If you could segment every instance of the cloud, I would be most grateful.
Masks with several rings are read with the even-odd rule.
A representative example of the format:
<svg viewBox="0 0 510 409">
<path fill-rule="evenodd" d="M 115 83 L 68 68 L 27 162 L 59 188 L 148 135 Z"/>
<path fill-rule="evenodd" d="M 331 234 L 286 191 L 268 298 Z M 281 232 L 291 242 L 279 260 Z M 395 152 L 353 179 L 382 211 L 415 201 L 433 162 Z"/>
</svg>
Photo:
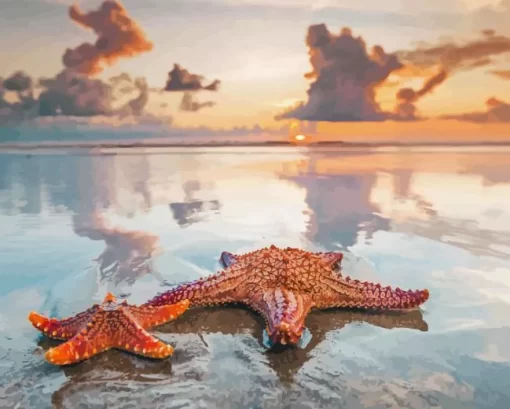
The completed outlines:
<svg viewBox="0 0 510 409">
<path fill-rule="evenodd" d="M 201 90 L 218 91 L 221 81 L 216 79 L 208 85 L 203 85 L 204 78 L 203 76 L 191 73 L 187 70 L 183 68 L 178 64 L 174 64 L 173 69 L 168 73 L 168 77 L 166 85 L 164 89 L 166 91 L 196 91 Z"/>
<path fill-rule="evenodd" d="M 142 115 L 144 108 L 148 101 L 148 87 L 145 79 L 141 78 L 133 80 L 125 73 L 121 82 L 116 76 L 108 82 L 98 79 L 93 79 L 69 70 L 64 70 L 53 78 L 39 80 L 40 85 L 45 88 L 39 98 L 39 115 L 44 116 L 66 115 L 73 116 L 89 116 L 102 115 L 106 116 L 119 115 L 130 115 L 137 116 Z M 128 101 L 119 107 L 115 106 L 119 99 L 118 95 L 124 95 L 126 81 L 140 93 L 137 97 Z"/>
<path fill-rule="evenodd" d="M 39 98 L 39 114 L 42 116 L 51 116 L 60 115 L 79 116 L 110 115 L 113 109 L 111 105 L 111 86 L 99 79 L 91 79 L 86 76 L 75 73 L 69 70 L 64 70 L 53 78 L 41 79 L 39 82 L 41 86 L 45 88 Z"/>
<path fill-rule="evenodd" d="M 277 1 L 271 0 L 210 0 L 208 3 L 215 5 L 224 5 L 238 7 L 249 7 L 256 10 L 259 7 L 281 9 L 288 11 L 297 10 L 304 10 L 309 14 L 315 12 L 319 12 L 323 10 L 327 12 L 339 11 L 350 12 L 357 12 L 390 13 L 407 16 L 418 16 L 422 17 L 425 14 L 441 15 L 445 13 L 462 13 L 468 11 L 475 10 L 485 5 L 497 2 L 497 0 L 431 0 L 424 2 L 416 2 L 397 0 L 387 0 L 383 3 L 378 0 L 359 0 L 355 2 L 351 0 L 325 0 L 314 2 L 310 2 L 310 0 L 281 0 Z M 201 2 L 200 0 L 188 0 L 185 2 L 191 4 Z"/>
<path fill-rule="evenodd" d="M 34 97 L 33 81 L 32 78 L 22 71 L 18 71 L 5 79 L 0 79 L 0 124 L 8 121 L 12 119 L 19 120 L 25 119 L 27 115 L 32 115 L 36 110 L 37 101 Z"/>
<path fill-rule="evenodd" d="M 445 116 L 442 118 L 481 123 L 510 123 L 510 104 L 493 97 L 486 100 L 487 111 L 479 112 L 474 112 Z"/>
<path fill-rule="evenodd" d="M 493 64 L 493 58 L 510 52 L 510 38 L 496 33 L 494 29 L 486 29 L 481 31 L 481 38 L 458 44 L 452 41 L 445 41 L 436 45 L 422 44 L 414 50 L 398 51 L 394 54 L 405 64 L 405 69 L 395 73 L 402 76 L 410 74 L 419 76 L 428 75 L 431 69 L 439 67 L 440 71 L 427 80 L 421 90 L 415 91 L 410 88 L 402 88 L 397 93 L 397 99 L 396 114 L 403 119 L 411 120 L 417 118 L 415 105 L 418 99 L 431 92 L 441 84 L 449 77 L 460 71 L 466 71 Z M 495 114 L 491 111 L 479 113 L 469 113 L 447 117 L 461 120 L 488 122 L 482 118 L 488 115 L 492 117 L 500 115 L 501 108 L 497 108 Z M 492 71 L 491 73 L 504 77 L 506 71 Z"/>
<path fill-rule="evenodd" d="M 396 112 L 398 116 L 409 120 L 417 118 L 415 104 L 420 98 L 429 93 L 440 85 L 449 77 L 460 71 L 466 71 L 493 64 L 493 58 L 510 52 L 510 38 L 496 33 L 494 29 L 486 29 L 481 31 L 481 37 L 461 44 L 449 40 L 435 45 L 423 44 L 413 50 L 399 51 L 394 54 L 405 64 L 406 69 L 395 73 L 399 75 L 407 75 L 411 70 L 416 75 L 428 75 L 431 69 L 439 67 L 440 71 L 427 80 L 421 90 L 415 91 L 410 88 L 402 88 L 397 93 L 397 101 Z M 487 113 L 471 113 L 453 117 L 457 119 L 471 120 Z M 501 77 L 502 72 L 496 71 L 498 73 Z"/>
<path fill-rule="evenodd" d="M 211 107 L 217 104 L 211 101 L 201 102 L 195 100 L 191 92 L 204 90 L 211 91 L 218 91 L 221 82 L 217 79 L 206 85 L 204 83 L 204 77 L 200 75 L 190 73 L 189 71 L 178 64 L 174 64 L 172 69 L 168 74 L 167 82 L 163 92 L 168 91 L 172 92 L 185 91 L 181 101 L 179 109 L 182 111 L 192 112 L 196 112 L 206 107 Z"/>
<path fill-rule="evenodd" d="M 313 69 L 311 73 L 305 74 L 307 79 L 314 79 L 308 91 L 308 101 L 280 115 L 275 119 L 284 119 L 293 118 L 302 120 L 321 121 L 375 121 L 387 119 L 392 115 L 382 111 L 375 99 L 375 93 L 376 87 L 382 84 L 392 72 L 403 67 L 396 56 L 387 54 L 381 46 L 374 46 L 369 54 L 362 37 L 354 37 L 349 28 L 344 28 L 339 35 L 330 33 L 325 24 L 309 26 L 306 42 L 309 49 L 310 61 Z"/>
<path fill-rule="evenodd" d="M 427 44 L 423 44 L 419 47 L 413 50 L 403 50 L 396 52 L 399 60 L 406 64 L 411 64 L 422 69 L 427 69 L 438 65 L 448 72 L 467 70 L 490 64 L 492 62 L 491 57 L 498 56 L 510 52 L 510 38 L 503 35 L 497 35 L 494 30 L 484 30 L 480 38 L 460 44 L 450 41 L 433 45 Z"/>
<path fill-rule="evenodd" d="M 464 16 L 465 20 L 464 21 L 466 28 L 471 29 L 473 27 L 484 28 L 489 27 L 500 32 L 506 33 L 510 33 L 508 22 L 510 17 L 510 0 L 495 0 L 488 4 L 472 13 Z"/>
<path fill-rule="evenodd" d="M 215 102 L 210 101 L 204 102 L 199 102 L 194 100 L 192 94 L 189 92 L 185 92 L 181 101 L 180 108 L 181 111 L 195 112 L 198 111 L 203 108 L 207 107 L 211 107 L 215 105 Z"/>
<path fill-rule="evenodd" d="M 17 71 L 8 78 L 3 81 L 3 88 L 9 91 L 22 92 L 30 90 L 33 88 L 32 78 L 29 75 L 22 71 Z"/>
<path fill-rule="evenodd" d="M 144 114 L 144 111 L 149 99 L 149 88 L 146 79 L 142 77 L 134 79 L 134 85 L 139 92 L 139 96 L 127 102 L 127 104 L 125 105 L 123 114 L 126 115 L 140 116 Z"/>
<path fill-rule="evenodd" d="M 489 37 L 494 36 L 496 32 L 494 31 L 496 30 L 490 29 L 484 29 L 483 31 L 482 29 L 482 34 Z"/>
<path fill-rule="evenodd" d="M 493 64 L 493 60 L 490 58 L 482 58 L 467 65 L 466 69 L 473 69 L 489 65 Z"/>
<path fill-rule="evenodd" d="M 75 6 L 70 7 L 69 14 L 74 21 L 95 31 L 99 38 L 94 45 L 83 44 L 72 50 L 67 49 L 63 55 L 64 69 L 52 78 L 42 78 L 38 82 L 22 71 L 17 71 L 0 84 L 0 123 L 23 120 L 32 118 L 64 115 L 81 117 L 102 116 L 131 116 L 138 117 L 147 116 L 145 109 L 147 105 L 150 91 L 145 78 L 132 79 L 127 73 L 120 74 L 107 81 L 90 77 L 104 69 L 105 64 L 113 64 L 121 57 L 131 57 L 152 49 L 152 45 L 147 39 L 140 28 L 127 14 L 120 2 L 105 0 L 98 10 L 84 14 Z M 34 97 L 35 83 L 40 93 L 38 97 Z M 133 92 L 138 95 L 132 97 Z"/>
<path fill-rule="evenodd" d="M 49 127 L 57 129 L 78 130 L 87 130 L 91 131 L 100 130 L 106 130 L 110 128 L 115 128 L 127 133 L 131 131 L 135 132 L 147 130 L 154 127 L 165 131 L 173 122 L 172 116 L 158 116 L 146 114 L 140 117 L 115 115 L 107 116 L 102 115 L 92 116 L 41 116 L 29 119 L 25 123 L 28 130 L 32 125 L 37 128 L 44 127 Z"/>
<path fill-rule="evenodd" d="M 404 119 L 416 119 L 416 107 L 415 103 L 424 96 L 430 93 L 447 79 L 447 72 L 443 69 L 437 74 L 425 81 L 424 85 L 417 91 L 411 88 L 401 88 L 397 93 L 397 102 L 396 114 Z"/>
<path fill-rule="evenodd" d="M 65 69 L 53 78 L 44 78 L 36 81 L 23 72 L 16 72 L 2 82 L 0 86 L 0 123 L 23 120 L 43 116 L 58 116 L 62 115 L 83 117 L 98 116 L 131 116 L 140 117 L 146 115 L 145 110 L 149 95 L 149 88 L 144 78 L 131 79 L 128 74 L 122 74 L 107 81 L 93 78 Z M 41 89 L 39 96 L 35 97 L 34 83 Z M 134 93 L 138 93 L 134 98 L 130 95 Z"/>
<path fill-rule="evenodd" d="M 349 28 L 344 28 L 339 35 L 329 32 L 325 24 L 309 26 L 306 41 L 313 70 L 304 77 L 313 80 L 307 92 L 308 97 L 306 102 L 302 102 L 276 116 L 276 120 L 287 119 L 339 122 L 346 121 L 421 120 L 417 112 L 417 101 L 435 90 L 455 73 L 491 65 L 497 57 L 510 52 L 510 37 L 498 34 L 492 29 L 482 30 L 478 38 L 463 42 L 448 41 L 444 40 L 436 44 L 421 43 L 417 48 L 410 50 L 402 50 L 388 55 L 381 46 L 374 46 L 369 53 L 362 37 L 354 37 Z M 381 109 L 375 98 L 377 88 L 398 85 L 400 81 L 395 81 L 395 77 L 406 78 L 425 78 L 423 86 L 418 90 L 408 87 L 400 88 L 396 94 L 396 106 L 394 112 L 386 112 Z M 488 112 L 490 120 L 502 120 L 506 108 L 502 105 L 497 107 L 491 107 Z M 456 119 L 472 120 L 479 117 L 480 113 L 459 115 Z M 492 74 L 505 78 L 510 78 L 510 71 L 492 71 Z"/>
<path fill-rule="evenodd" d="M 15 142 L 70 141 L 88 142 L 114 140 L 119 138 L 159 143 L 165 141 L 170 143 L 181 142 L 202 142 L 224 140 L 237 141 L 241 138 L 246 141 L 253 140 L 266 140 L 271 139 L 280 141 L 287 133 L 287 125 L 277 129 L 271 128 L 265 128 L 259 125 L 223 128 L 210 128 L 205 126 L 187 127 L 182 127 L 172 121 L 171 117 L 164 118 L 152 116 L 134 117 L 102 116 L 86 117 L 53 116 L 49 117 L 39 117 L 28 120 L 14 132 L 6 133 L 3 138 Z M 34 130 L 45 130 L 45 132 L 34 132 Z"/>
<path fill-rule="evenodd" d="M 506 79 L 510 80 L 510 70 L 493 70 L 489 72 L 494 75 L 500 77 L 498 78 Z"/>
<path fill-rule="evenodd" d="M 99 10 L 83 13 L 76 4 L 69 8 L 69 17 L 84 28 L 93 30 L 99 36 L 94 44 L 84 43 L 75 48 L 66 50 L 63 56 L 63 63 L 65 67 L 87 75 L 92 75 L 100 72 L 108 65 L 113 65 L 120 57 L 131 57 L 152 50 L 153 44 L 147 38 L 140 26 L 128 15 L 126 10 L 118 1 L 106 0 L 101 5 Z"/>
</svg>

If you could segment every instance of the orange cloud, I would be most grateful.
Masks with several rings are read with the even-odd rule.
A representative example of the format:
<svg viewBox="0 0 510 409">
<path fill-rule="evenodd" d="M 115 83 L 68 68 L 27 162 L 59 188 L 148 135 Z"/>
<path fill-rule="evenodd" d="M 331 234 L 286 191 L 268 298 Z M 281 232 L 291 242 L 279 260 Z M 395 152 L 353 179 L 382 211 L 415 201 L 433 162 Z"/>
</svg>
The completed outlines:
<svg viewBox="0 0 510 409">
<path fill-rule="evenodd" d="M 401 116 L 408 119 L 416 119 L 416 108 L 415 103 L 421 98 L 432 91 L 447 79 L 447 72 L 444 70 L 441 71 L 426 81 L 420 90 L 416 91 L 411 88 L 401 88 L 397 93 L 398 104 L 396 108 L 396 113 Z"/>
<path fill-rule="evenodd" d="M 510 70 L 492 70 L 494 71 L 490 71 L 490 73 L 499 77 L 503 79 L 509 79 L 510 81 Z"/>
<path fill-rule="evenodd" d="M 447 119 L 453 119 L 472 122 L 483 123 L 510 123 L 510 104 L 493 97 L 486 100 L 487 111 L 477 112 L 471 112 L 455 115 L 444 116 Z"/>
<path fill-rule="evenodd" d="M 94 44 L 84 43 L 73 49 L 67 49 L 63 56 L 63 63 L 65 67 L 82 74 L 93 75 L 103 71 L 106 65 L 111 65 L 122 57 L 131 57 L 152 50 L 153 44 L 147 38 L 141 27 L 128 15 L 126 9 L 117 1 L 105 0 L 98 10 L 84 13 L 75 4 L 69 8 L 69 17 L 84 28 L 93 30 L 99 36 Z"/>
<path fill-rule="evenodd" d="M 424 69 L 439 65 L 448 71 L 472 69 L 478 67 L 490 64 L 492 62 L 490 58 L 491 57 L 510 52 L 510 38 L 502 35 L 496 35 L 494 30 L 483 30 L 483 37 L 460 45 L 452 42 L 443 43 L 438 45 L 422 46 L 414 50 L 410 50 L 398 51 L 396 54 L 405 65 L 411 64 L 419 68 Z"/>
<path fill-rule="evenodd" d="M 436 45 L 423 45 L 412 51 L 398 51 L 396 54 L 405 65 L 403 69 L 396 72 L 397 75 L 408 77 L 414 73 L 418 74 L 425 73 L 438 66 L 442 70 L 426 81 L 422 89 L 418 91 L 408 88 L 401 88 L 397 94 L 397 101 L 396 113 L 402 117 L 409 119 L 416 119 L 416 109 L 415 102 L 420 98 L 429 93 L 457 71 L 465 71 L 493 64 L 493 57 L 510 52 L 510 38 L 502 35 L 497 35 L 494 30 L 483 30 L 481 38 L 462 44 L 457 44 L 453 42 L 448 42 Z M 506 114 L 499 114 L 505 108 L 499 108 L 493 111 L 475 113 L 471 113 L 449 116 L 444 118 L 481 122 L 487 122 L 487 118 L 505 118 Z M 510 72 L 500 71 L 491 72 L 504 78 L 506 73 L 510 79 Z"/>
</svg>

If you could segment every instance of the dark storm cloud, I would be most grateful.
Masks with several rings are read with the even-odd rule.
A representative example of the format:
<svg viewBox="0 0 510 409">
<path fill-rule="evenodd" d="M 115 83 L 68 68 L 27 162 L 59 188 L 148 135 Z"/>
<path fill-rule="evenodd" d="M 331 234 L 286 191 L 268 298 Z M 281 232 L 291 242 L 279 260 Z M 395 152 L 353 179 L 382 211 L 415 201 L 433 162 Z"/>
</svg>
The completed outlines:
<svg viewBox="0 0 510 409">
<path fill-rule="evenodd" d="M 219 80 L 215 80 L 207 85 L 203 85 L 204 77 L 200 75 L 190 73 L 190 72 L 178 64 L 174 64 L 173 69 L 168 73 L 168 77 L 166 85 L 164 89 L 166 91 L 196 91 L 201 90 L 218 91 L 221 82 Z"/>
<path fill-rule="evenodd" d="M 105 0 L 98 10 L 84 13 L 75 4 L 69 8 L 69 15 L 72 20 L 83 27 L 94 31 L 98 37 L 94 44 L 84 43 L 75 48 L 66 50 L 63 56 L 63 65 L 80 73 L 91 75 L 101 72 L 107 65 L 111 65 L 122 57 L 132 57 L 151 50 L 154 46 L 147 38 L 141 27 L 128 15 L 126 9 L 117 1 Z"/>
<path fill-rule="evenodd" d="M 349 28 L 345 28 L 337 35 L 329 32 L 325 24 L 309 26 L 306 42 L 309 49 L 310 61 L 313 71 L 304 76 L 313 80 L 308 91 L 308 101 L 276 117 L 276 119 L 296 118 L 301 120 L 322 121 L 375 121 L 387 119 L 392 115 L 382 111 L 375 99 L 375 93 L 376 87 L 382 84 L 392 72 L 403 67 L 395 56 L 387 54 L 381 46 L 374 46 L 369 54 L 362 38 L 353 36 Z"/>
<path fill-rule="evenodd" d="M 199 102 L 193 99 L 193 95 L 189 92 L 184 93 L 184 94 L 180 104 L 180 110 L 183 111 L 192 112 L 196 112 L 203 108 L 207 107 L 211 107 L 215 105 L 215 103 L 211 101 L 203 102 Z"/>
</svg>

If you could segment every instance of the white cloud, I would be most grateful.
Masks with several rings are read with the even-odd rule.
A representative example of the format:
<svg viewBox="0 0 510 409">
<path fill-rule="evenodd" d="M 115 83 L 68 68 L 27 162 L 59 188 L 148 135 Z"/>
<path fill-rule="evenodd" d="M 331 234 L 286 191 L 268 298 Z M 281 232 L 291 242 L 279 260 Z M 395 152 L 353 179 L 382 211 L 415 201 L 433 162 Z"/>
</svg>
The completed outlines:
<svg viewBox="0 0 510 409">
<path fill-rule="evenodd" d="M 467 11 L 475 11 L 488 6 L 492 7 L 496 7 L 500 4 L 501 0 L 459 0 L 460 5 Z"/>
<path fill-rule="evenodd" d="M 486 6 L 493 6 L 498 4 L 499 0 L 430 0 L 426 2 L 419 1 L 397 0 L 387 0 L 384 2 L 377 0 L 359 0 L 353 3 L 351 0 L 321 0 L 314 2 L 307 0 L 280 0 L 276 2 L 273 0 L 211 0 L 211 3 L 241 6 L 246 5 L 290 7 L 307 8 L 311 10 L 326 8 L 343 8 L 352 10 L 375 11 L 381 11 L 408 14 L 419 14 L 425 12 L 438 12 L 442 13 L 465 12 L 476 10 Z"/>
</svg>

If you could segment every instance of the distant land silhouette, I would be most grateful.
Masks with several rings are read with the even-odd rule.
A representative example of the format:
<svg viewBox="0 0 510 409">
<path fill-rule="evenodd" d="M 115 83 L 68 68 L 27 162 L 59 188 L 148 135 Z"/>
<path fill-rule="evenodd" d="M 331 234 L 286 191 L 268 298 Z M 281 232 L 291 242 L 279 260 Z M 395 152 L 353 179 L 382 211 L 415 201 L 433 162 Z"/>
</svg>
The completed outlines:
<svg viewBox="0 0 510 409">
<path fill-rule="evenodd" d="M 159 141 L 155 142 L 149 141 L 130 141 L 102 142 L 98 141 L 82 142 L 40 142 L 0 143 L 0 151 L 4 150 L 13 150 L 53 149 L 58 148 L 62 149 L 119 148 L 182 148 L 205 147 L 298 147 L 328 147 L 359 148 L 424 147 L 510 147 L 510 141 L 492 141 L 488 142 L 478 141 L 452 142 L 393 142 L 380 142 L 376 143 L 364 142 L 328 141 L 305 142 L 281 141 L 212 141 L 206 142 L 202 141 L 194 143 L 167 142 Z"/>
</svg>

